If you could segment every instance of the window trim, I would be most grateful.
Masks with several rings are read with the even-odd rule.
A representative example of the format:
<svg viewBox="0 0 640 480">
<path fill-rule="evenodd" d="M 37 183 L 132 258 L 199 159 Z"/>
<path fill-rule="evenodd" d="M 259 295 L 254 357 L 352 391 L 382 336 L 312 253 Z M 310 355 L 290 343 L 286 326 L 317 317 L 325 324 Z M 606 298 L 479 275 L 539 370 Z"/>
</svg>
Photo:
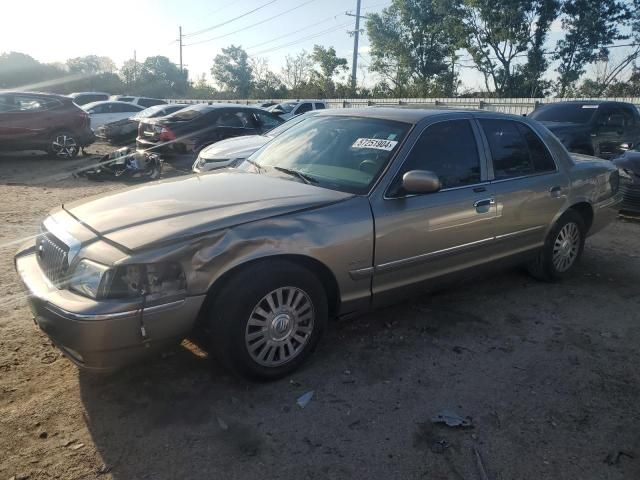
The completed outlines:
<svg viewBox="0 0 640 480">
<path fill-rule="evenodd" d="M 385 189 L 382 198 L 385 200 L 394 200 L 418 197 L 423 197 L 444 192 L 459 190 L 469 188 L 475 188 L 491 184 L 489 177 L 488 164 L 488 159 L 481 143 L 480 132 L 478 130 L 479 126 L 475 124 L 473 116 L 468 117 L 464 116 L 437 120 L 429 123 L 418 133 L 414 141 L 405 155 L 396 173 Z M 469 123 L 476 142 L 476 146 L 480 163 L 480 182 L 472 184 L 453 187 L 444 188 L 432 193 L 424 194 L 414 193 L 398 196 L 390 196 L 389 192 L 403 167 L 418 142 L 427 129 L 434 125 L 441 123 L 461 120 Z M 385 171 L 382 175 L 386 175 Z"/>
<path fill-rule="evenodd" d="M 500 183 L 508 181 L 545 175 L 554 174 L 559 172 L 558 161 L 553 153 L 536 130 L 530 125 L 528 123 L 517 118 L 502 118 L 490 116 L 482 116 L 480 117 L 474 117 L 474 120 L 477 125 L 478 130 L 485 148 L 485 152 L 487 160 L 487 180 L 491 183 Z M 551 157 L 556 169 L 542 172 L 534 172 L 530 174 L 501 179 L 496 179 L 493 164 L 493 156 L 489 144 L 488 139 L 485 134 L 480 123 L 482 119 L 489 120 L 499 120 L 508 121 L 521 124 L 530 129 L 542 143 L 544 147 Z M 529 152 L 528 144 L 527 146 L 527 151 Z"/>
</svg>

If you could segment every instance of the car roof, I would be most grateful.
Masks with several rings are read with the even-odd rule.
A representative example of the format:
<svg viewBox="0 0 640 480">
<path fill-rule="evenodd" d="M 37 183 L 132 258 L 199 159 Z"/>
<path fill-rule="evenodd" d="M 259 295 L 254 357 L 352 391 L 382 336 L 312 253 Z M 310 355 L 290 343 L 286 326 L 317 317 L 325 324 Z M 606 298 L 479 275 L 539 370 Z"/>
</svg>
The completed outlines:
<svg viewBox="0 0 640 480">
<path fill-rule="evenodd" d="M 5 95 L 28 95 L 46 97 L 62 99 L 70 100 L 66 95 L 51 93 L 42 92 L 22 91 L 1 91 L 0 89 L 0 94 Z"/>
<path fill-rule="evenodd" d="M 136 107 L 142 107 L 139 105 L 137 105 L 130 102 L 117 101 L 113 100 L 103 100 L 105 101 L 100 101 L 92 102 L 82 106 L 84 108 L 92 107 L 94 106 L 106 104 L 120 104 L 130 106 L 132 105 Z"/>
<path fill-rule="evenodd" d="M 597 106 L 606 105 L 619 105 L 634 106 L 632 103 L 620 101 L 612 100 L 567 100 L 569 101 L 552 102 L 540 105 L 538 108 L 549 107 L 547 106 L 570 105 L 599 105 Z"/>
<path fill-rule="evenodd" d="M 82 95 L 105 95 L 110 96 L 110 94 L 106 92 L 92 91 L 86 91 L 82 92 L 73 92 L 66 96 L 68 96 L 73 98 L 74 97 Z"/>
<path fill-rule="evenodd" d="M 329 109 L 319 112 L 317 116 L 354 116 L 396 121 L 415 124 L 428 117 L 445 115 L 455 113 L 462 113 L 466 114 L 473 113 L 483 113 L 479 110 L 463 109 L 437 109 L 415 108 L 381 107 L 372 108 L 371 106 L 366 108 L 357 108 Z M 514 115 L 506 115 L 512 117 Z M 494 114 L 494 112 L 489 113 Z"/>
</svg>

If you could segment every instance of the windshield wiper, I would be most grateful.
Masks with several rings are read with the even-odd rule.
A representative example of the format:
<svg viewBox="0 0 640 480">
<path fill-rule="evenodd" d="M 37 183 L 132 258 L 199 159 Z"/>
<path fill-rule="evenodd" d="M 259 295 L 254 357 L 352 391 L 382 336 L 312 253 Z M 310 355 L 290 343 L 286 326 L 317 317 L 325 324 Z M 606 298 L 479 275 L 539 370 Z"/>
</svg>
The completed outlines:
<svg viewBox="0 0 640 480">
<path fill-rule="evenodd" d="M 274 166 L 273 168 L 277 169 L 277 170 L 290 175 L 296 177 L 300 179 L 305 183 L 309 184 L 314 183 L 316 184 L 320 182 L 315 178 L 304 173 L 298 171 L 285 168 L 284 167 Z"/>
<path fill-rule="evenodd" d="M 244 159 L 237 159 L 239 160 L 238 165 L 241 161 L 245 161 L 251 164 L 257 168 L 259 174 L 263 169 L 263 167 L 254 161 L 251 160 L 247 158 Z"/>
</svg>

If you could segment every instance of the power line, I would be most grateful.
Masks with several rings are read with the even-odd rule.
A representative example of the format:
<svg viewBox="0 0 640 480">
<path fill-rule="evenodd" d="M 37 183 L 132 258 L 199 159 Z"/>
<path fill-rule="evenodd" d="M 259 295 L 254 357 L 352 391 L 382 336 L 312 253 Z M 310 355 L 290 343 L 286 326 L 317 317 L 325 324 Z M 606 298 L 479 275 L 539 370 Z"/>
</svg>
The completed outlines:
<svg viewBox="0 0 640 480">
<path fill-rule="evenodd" d="M 271 0 L 249 11 L 235 17 L 219 24 L 218 24 L 184 35 L 185 37 L 189 37 L 201 34 L 215 29 L 247 16 L 270 5 L 274 3 L 279 0 Z"/>
<path fill-rule="evenodd" d="M 248 50 L 253 48 L 260 47 L 273 42 L 296 34 L 301 32 L 306 31 L 310 28 L 320 25 L 329 21 L 335 19 L 343 13 L 341 12 L 336 14 L 319 21 L 314 22 L 313 24 L 307 25 L 297 30 L 273 38 L 248 47 L 247 48 Z"/>
<path fill-rule="evenodd" d="M 340 29 L 345 27 L 350 23 L 343 23 L 345 24 L 338 25 L 312 35 L 300 38 L 288 43 L 268 49 L 261 51 L 253 53 L 252 55 L 261 55 L 297 44 L 304 41 L 324 35 Z"/>
<path fill-rule="evenodd" d="M 272 16 L 268 18 L 253 24 L 225 34 L 207 39 L 194 42 L 189 44 L 185 44 L 184 46 L 190 46 L 209 42 L 230 36 L 231 35 L 241 32 L 254 27 L 265 23 L 302 7 L 317 0 L 308 0 L 306 2 L 284 11 L 278 14 Z"/>
</svg>

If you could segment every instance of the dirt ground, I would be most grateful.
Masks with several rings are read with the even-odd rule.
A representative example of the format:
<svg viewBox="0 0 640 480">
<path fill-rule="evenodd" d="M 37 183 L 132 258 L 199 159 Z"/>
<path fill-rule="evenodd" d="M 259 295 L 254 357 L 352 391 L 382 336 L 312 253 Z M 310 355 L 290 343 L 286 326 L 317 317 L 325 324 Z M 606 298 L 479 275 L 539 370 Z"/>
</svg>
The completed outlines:
<svg viewBox="0 0 640 480">
<path fill-rule="evenodd" d="M 92 160 L 86 157 L 71 162 L 51 161 L 39 155 L 0 155 L 0 479 L 211 479 L 215 478 L 356 479 L 640 479 L 640 222 L 622 219 L 588 241 L 583 260 L 572 278 L 557 284 L 538 283 L 518 269 L 502 272 L 349 321 L 333 323 L 310 362 L 292 377 L 268 384 L 247 383 L 227 375 L 210 361 L 183 347 L 110 376 L 93 376 L 78 371 L 34 326 L 13 268 L 12 256 L 20 240 L 35 234 L 42 218 L 54 205 L 123 186 L 115 183 L 92 183 L 69 175 Z M 473 428 L 457 429 L 433 424 L 430 419 L 444 408 L 472 418 Z M 309 390 L 315 394 L 303 409 L 295 401 Z M 487 475 L 483 478 L 475 451 Z"/>
</svg>

